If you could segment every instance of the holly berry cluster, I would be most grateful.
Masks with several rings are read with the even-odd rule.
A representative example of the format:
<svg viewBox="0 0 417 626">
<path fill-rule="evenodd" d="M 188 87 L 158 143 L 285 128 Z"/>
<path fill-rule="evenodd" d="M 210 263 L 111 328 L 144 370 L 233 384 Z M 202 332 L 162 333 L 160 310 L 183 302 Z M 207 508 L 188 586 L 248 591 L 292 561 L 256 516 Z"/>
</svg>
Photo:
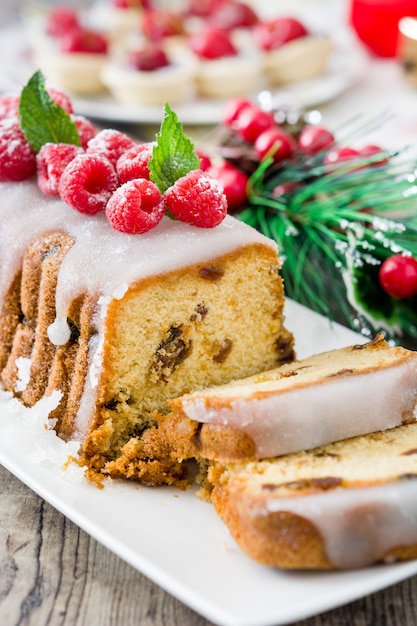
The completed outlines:
<svg viewBox="0 0 417 626">
<path fill-rule="evenodd" d="M 84 214 L 93 215 L 104 210 L 111 225 L 118 231 L 134 234 L 146 232 L 157 225 L 165 214 L 198 227 L 209 228 L 217 226 L 227 214 L 227 200 L 219 183 L 199 167 L 200 161 L 192 149 L 192 144 L 182 135 L 182 128 L 173 112 L 166 106 L 166 122 L 174 127 L 181 146 L 183 161 L 178 162 L 177 145 L 172 146 L 162 131 L 164 122 L 156 142 L 140 144 L 122 132 L 112 129 L 97 130 L 85 118 L 74 116 L 71 100 L 60 90 L 43 91 L 42 77 L 37 74 L 28 83 L 29 95 L 24 90 L 20 97 L 3 96 L 0 100 L 0 181 L 17 181 L 36 176 L 40 190 L 47 195 L 59 195 L 70 207 Z M 25 130 L 25 103 L 33 93 L 37 89 L 44 103 L 61 108 L 69 117 L 58 120 L 75 122 L 75 143 L 56 141 L 44 141 L 33 128 Z M 172 165 L 167 179 L 161 176 L 161 160 Z M 31 110 L 30 121 L 37 114 Z"/>
</svg>

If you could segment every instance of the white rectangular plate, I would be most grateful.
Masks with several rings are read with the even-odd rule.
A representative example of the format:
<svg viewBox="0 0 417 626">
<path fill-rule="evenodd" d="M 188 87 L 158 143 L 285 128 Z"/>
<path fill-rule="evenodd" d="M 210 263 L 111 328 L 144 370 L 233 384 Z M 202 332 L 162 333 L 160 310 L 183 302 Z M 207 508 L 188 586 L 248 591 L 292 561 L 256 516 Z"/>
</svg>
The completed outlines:
<svg viewBox="0 0 417 626">
<path fill-rule="evenodd" d="M 63 471 L 62 461 L 69 452 L 68 446 L 42 427 L 30 425 L 37 419 L 35 415 L 13 410 L 12 405 L 3 401 L 0 405 L 0 462 L 32 489 L 97 540 L 169 592 L 214 623 L 224 626 L 267 626 L 287 624 L 331 609 L 393 584 L 417 573 L 417 561 L 373 567 L 357 571 L 325 573 L 310 572 L 283 572 L 261 566 L 250 560 L 241 552 L 210 505 L 197 497 L 192 489 L 185 492 L 172 488 L 151 488 L 119 481 L 109 481 L 102 491 L 88 483 L 73 466 Z M 364 341 L 358 335 L 290 301 L 286 306 L 287 325 L 295 334 L 298 357 Z"/>
</svg>

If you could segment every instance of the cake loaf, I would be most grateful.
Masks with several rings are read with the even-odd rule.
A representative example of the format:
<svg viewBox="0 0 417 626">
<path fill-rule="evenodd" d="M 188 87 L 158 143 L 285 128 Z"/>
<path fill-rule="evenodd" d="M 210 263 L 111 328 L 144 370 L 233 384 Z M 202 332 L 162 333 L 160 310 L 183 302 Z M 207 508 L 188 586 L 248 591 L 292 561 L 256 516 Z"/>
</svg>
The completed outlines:
<svg viewBox="0 0 417 626">
<path fill-rule="evenodd" d="M 50 417 L 56 418 L 56 431 L 63 439 L 80 439 L 82 461 L 92 473 L 139 479 L 152 484 L 177 482 L 183 479 L 183 466 L 170 454 L 164 454 L 162 439 L 159 459 L 144 457 L 138 448 L 142 434 L 151 426 L 157 437 L 158 422 L 169 410 L 166 399 L 266 370 L 293 358 L 293 338 L 283 325 L 283 289 L 275 244 L 229 215 L 217 228 L 203 229 L 166 218 L 148 234 L 136 236 L 113 231 L 102 212 L 86 218 L 57 198 L 41 194 L 35 181 L 1 184 L 0 211 L 0 243 L 1 249 L 0 288 L 3 298 L 0 321 L 0 367 L 3 386 L 30 407 L 46 395 L 57 399 Z"/>
<path fill-rule="evenodd" d="M 372 341 L 322 353 L 256 375 L 214 388 L 198 391 L 169 401 L 179 429 L 194 431 L 190 440 L 193 454 L 213 460 L 231 461 L 236 460 L 273 457 L 315 447 L 354 436 L 390 428 L 416 420 L 417 392 L 417 353 L 402 347 L 390 347 L 380 334 Z"/>
<path fill-rule="evenodd" d="M 209 471 L 212 502 L 239 545 L 250 557 L 266 565 L 294 569 L 352 569 L 383 561 L 389 562 L 417 557 L 417 424 L 413 423 L 382 432 L 370 434 L 279 458 L 245 463 L 223 464 L 213 463 Z"/>
</svg>

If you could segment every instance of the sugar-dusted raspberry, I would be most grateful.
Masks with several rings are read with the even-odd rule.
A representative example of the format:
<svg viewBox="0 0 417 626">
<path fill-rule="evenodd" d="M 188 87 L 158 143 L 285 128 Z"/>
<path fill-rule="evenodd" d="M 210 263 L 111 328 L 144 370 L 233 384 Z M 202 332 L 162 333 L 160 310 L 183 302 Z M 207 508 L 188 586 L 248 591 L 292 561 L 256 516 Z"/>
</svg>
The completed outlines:
<svg viewBox="0 0 417 626">
<path fill-rule="evenodd" d="M 104 210 L 109 199 L 118 186 L 118 178 L 113 166 L 105 156 L 97 154 L 84 154 L 77 155 L 67 166 L 62 174 L 59 184 L 59 193 L 62 199 L 69 205 L 80 212 L 92 215 L 100 211 Z"/>
<path fill-rule="evenodd" d="M 127 182 L 118 188 L 112 196 L 109 201 L 106 208 L 106 214 L 109 221 L 113 228 L 121 232 L 133 234 L 142 234 L 152 229 L 161 221 L 166 209 L 164 199 L 157 187 L 153 182 L 145 179 L 135 179 Z"/>
<path fill-rule="evenodd" d="M 227 213 L 227 200 L 222 188 L 218 181 L 202 170 L 192 170 L 183 177 L 179 179 L 165 192 L 165 196 L 167 207 L 173 216 L 180 220 L 199 227 L 206 228 L 211 228 L 216 226 L 222 222 Z"/>
<path fill-rule="evenodd" d="M 150 176 L 148 165 L 152 155 L 153 148 L 155 144 L 152 142 L 135 145 L 122 154 L 119 158 L 116 164 L 116 171 L 121 182 L 124 183 L 134 179 L 143 178 L 149 180 Z"/>
<path fill-rule="evenodd" d="M 5 94 L 0 97 L 0 120 L 11 117 L 17 117 L 19 108 L 19 101 L 20 99 L 18 95 L 12 94 Z"/>
<path fill-rule="evenodd" d="M 133 147 L 135 143 L 132 139 L 125 134 L 114 129 L 104 129 L 99 132 L 88 142 L 87 149 L 87 153 L 104 155 L 115 166 L 120 156 L 127 150 Z"/>
<path fill-rule="evenodd" d="M 60 89 L 53 86 L 49 86 L 46 88 L 49 95 L 54 102 L 60 106 L 69 114 L 75 113 L 74 111 L 71 99 L 65 92 Z"/>
<path fill-rule="evenodd" d="M 83 116 L 74 114 L 70 116 L 77 128 L 81 144 L 84 149 L 86 149 L 89 141 L 97 134 L 97 130 L 93 123 L 89 120 Z"/>
<path fill-rule="evenodd" d="M 0 182 L 13 181 L 20 181 L 29 178 L 35 174 L 36 170 L 36 156 L 35 152 L 29 144 L 20 128 L 20 120 L 16 117 L 12 117 L 1 120 L 0 125 Z"/>
<path fill-rule="evenodd" d="M 82 148 L 70 144 L 60 143 L 45 143 L 37 154 L 37 170 L 38 184 L 43 193 L 50 195 L 59 195 L 59 182 L 63 172 L 66 167 L 75 157 L 83 152 Z"/>
</svg>

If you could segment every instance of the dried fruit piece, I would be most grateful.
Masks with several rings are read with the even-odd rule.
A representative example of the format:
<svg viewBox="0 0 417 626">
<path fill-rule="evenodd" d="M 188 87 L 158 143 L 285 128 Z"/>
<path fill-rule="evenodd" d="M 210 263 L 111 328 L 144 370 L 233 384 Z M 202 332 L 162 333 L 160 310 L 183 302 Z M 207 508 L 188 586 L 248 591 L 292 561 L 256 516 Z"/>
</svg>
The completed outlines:
<svg viewBox="0 0 417 626">
<path fill-rule="evenodd" d="M 155 184 L 151 181 L 144 179 L 138 179 L 127 182 L 117 189 L 108 202 L 106 209 L 106 214 L 109 221 L 114 229 L 124 233 L 137 234 L 145 233 L 155 227 L 161 220 L 165 212 L 165 204 L 164 199 Z"/>
<path fill-rule="evenodd" d="M 118 186 L 118 178 L 113 166 L 109 160 L 104 156 L 99 154 L 81 154 L 74 158 L 65 169 L 61 177 L 59 185 L 59 192 L 63 200 L 72 207 L 80 212 L 92 215 L 105 209 L 108 201 Z"/>
<path fill-rule="evenodd" d="M 211 228 L 216 226 L 222 222 L 227 213 L 227 199 L 218 181 L 201 170 L 192 170 L 183 177 L 179 179 L 165 192 L 166 204 L 173 216 L 180 220 L 199 227 L 206 228 Z"/>
</svg>

